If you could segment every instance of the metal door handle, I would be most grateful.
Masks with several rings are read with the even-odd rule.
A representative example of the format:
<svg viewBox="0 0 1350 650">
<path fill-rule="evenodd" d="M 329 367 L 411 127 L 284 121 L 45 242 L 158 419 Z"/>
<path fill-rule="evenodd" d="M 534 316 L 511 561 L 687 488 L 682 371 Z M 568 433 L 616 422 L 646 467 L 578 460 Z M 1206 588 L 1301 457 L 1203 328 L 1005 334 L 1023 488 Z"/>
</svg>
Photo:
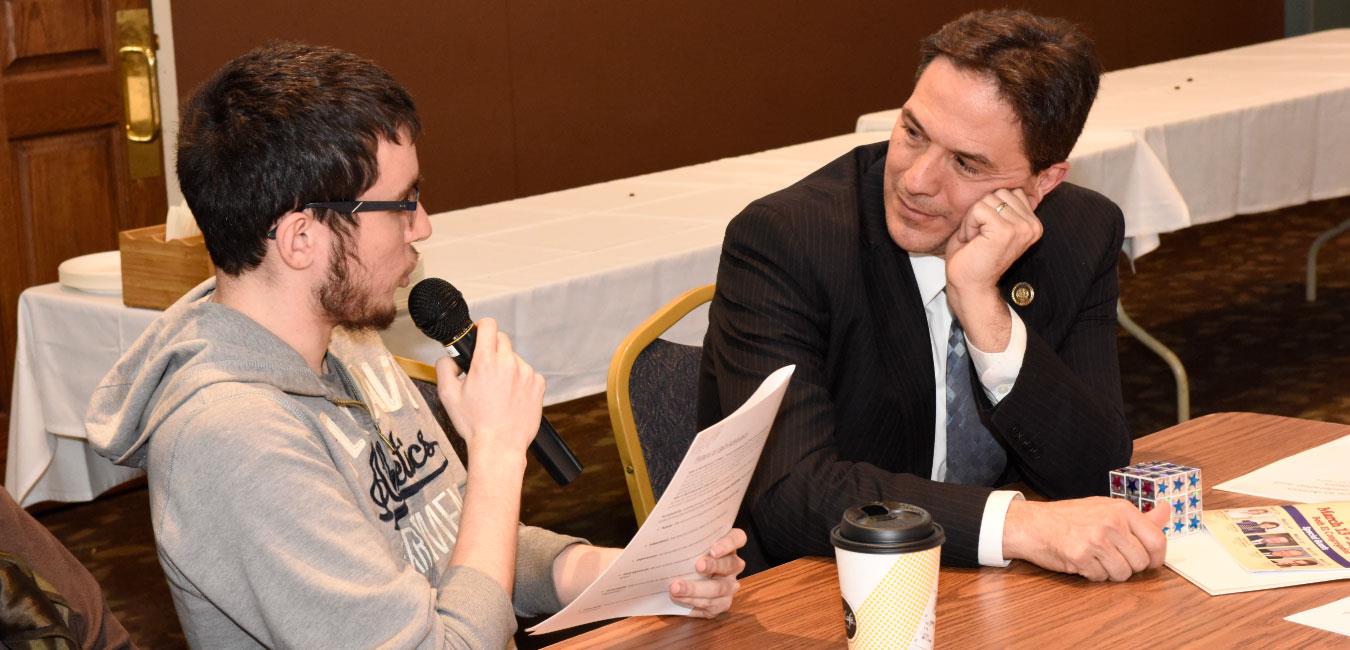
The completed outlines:
<svg viewBox="0 0 1350 650">
<path fill-rule="evenodd" d="M 123 60 L 125 92 L 125 126 L 128 139 L 134 142 L 152 142 L 158 137 L 161 127 L 161 120 L 157 76 L 157 60 L 153 49 L 140 45 L 124 45 L 118 51 Z M 135 61 L 134 57 L 140 57 L 143 61 Z"/>
</svg>

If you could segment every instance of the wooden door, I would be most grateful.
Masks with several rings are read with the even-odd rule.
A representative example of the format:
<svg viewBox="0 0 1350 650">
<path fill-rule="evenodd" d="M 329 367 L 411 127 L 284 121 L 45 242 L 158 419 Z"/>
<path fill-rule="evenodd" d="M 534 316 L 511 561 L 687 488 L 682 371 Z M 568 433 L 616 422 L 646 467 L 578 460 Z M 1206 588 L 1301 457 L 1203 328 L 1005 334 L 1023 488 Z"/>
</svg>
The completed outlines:
<svg viewBox="0 0 1350 650">
<path fill-rule="evenodd" d="M 143 82 L 124 79 L 124 67 L 145 67 L 145 52 L 118 52 L 126 42 L 127 19 L 149 20 L 149 0 L 0 0 L 0 331 L 0 424 L 7 420 L 12 388 L 18 296 L 25 287 L 57 281 L 57 268 L 61 261 L 81 254 L 116 249 L 118 231 L 162 221 L 167 207 L 158 134 L 146 142 L 130 142 L 125 121 L 128 82 L 133 92 L 154 91 Z M 0 459 L 6 448 L 7 426 L 0 428 Z M 138 124 L 137 140 L 147 140 L 145 124 Z M 118 12 L 144 10 L 143 15 Z M 134 170 L 128 161 L 138 159 Z"/>
</svg>

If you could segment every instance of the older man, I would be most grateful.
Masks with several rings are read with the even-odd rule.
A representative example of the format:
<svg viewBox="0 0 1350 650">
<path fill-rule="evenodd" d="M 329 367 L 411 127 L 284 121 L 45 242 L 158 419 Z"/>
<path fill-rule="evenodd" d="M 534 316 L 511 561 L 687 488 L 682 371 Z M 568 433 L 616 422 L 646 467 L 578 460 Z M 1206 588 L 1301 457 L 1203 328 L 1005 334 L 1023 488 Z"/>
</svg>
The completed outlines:
<svg viewBox="0 0 1350 650">
<path fill-rule="evenodd" d="M 1118 581 L 1163 562 L 1162 512 L 1144 516 L 1123 502 L 1098 497 L 1037 504 L 991 487 L 1020 479 L 1050 498 L 1082 497 L 1103 491 L 1108 470 L 1128 463 L 1132 443 L 1122 412 L 1116 348 L 1117 257 L 1124 231 L 1120 210 L 1101 195 L 1064 183 L 1068 157 L 1095 97 L 1101 68 L 1091 42 L 1070 24 L 1015 11 L 968 13 L 923 41 L 916 88 L 905 104 L 889 141 L 856 149 L 786 189 L 750 204 L 727 228 L 702 365 L 699 418 L 706 425 L 738 407 L 770 370 L 796 363 L 796 373 L 742 509 L 740 525 L 752 534 L 745 555 L 753 570 L 808 554 L 830 554 L 829 532 L 847 507 L 878 499 L 906 501 L 927 508 L 947 530 L 944 562 L 1001 566 L 1020 558 L 1053 570 Z"/>
</svg>

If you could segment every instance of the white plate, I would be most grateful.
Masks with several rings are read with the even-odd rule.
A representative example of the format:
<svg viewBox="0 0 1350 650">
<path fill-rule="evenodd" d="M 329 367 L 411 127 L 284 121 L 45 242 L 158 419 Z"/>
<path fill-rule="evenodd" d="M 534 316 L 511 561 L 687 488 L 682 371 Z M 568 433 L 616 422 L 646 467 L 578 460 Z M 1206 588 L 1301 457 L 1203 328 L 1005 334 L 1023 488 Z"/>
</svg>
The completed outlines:
<svg viewBox="0 0 1350 650">
<path fill-rule="evenodd" d="M 58 267 L 59 282 L 63 286 L 91 293 L 109 295 L 120 295 L 122 290 L 121 281 L 120 251 L 109 251 L 81 256 L 64 261 Z"/>
</svg>

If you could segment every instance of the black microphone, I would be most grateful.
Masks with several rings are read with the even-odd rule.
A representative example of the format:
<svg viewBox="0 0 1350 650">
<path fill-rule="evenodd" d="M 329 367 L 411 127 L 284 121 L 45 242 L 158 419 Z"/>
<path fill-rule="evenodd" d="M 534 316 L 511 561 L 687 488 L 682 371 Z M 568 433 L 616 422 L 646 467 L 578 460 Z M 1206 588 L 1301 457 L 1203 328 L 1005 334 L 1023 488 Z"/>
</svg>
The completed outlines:
<svg viewBox="0 0 1350 650">
<path fill-rule="evenodd" d="M 418 282 L 411 290 L 408 300 L 409 313 L 416 326 L 427 336 L 441 343 L 463 371 L 468 373 L 476 341 L 476 326 L 470 318 L 468 309 L 461 292 L 450 283 L 440 278 L 427 278 Z M 581 473 L 583 466 L 546 418 L 541 418 L 540 428 L 529 449 L 559 485 L 567 485 Z"/>
</svg>

